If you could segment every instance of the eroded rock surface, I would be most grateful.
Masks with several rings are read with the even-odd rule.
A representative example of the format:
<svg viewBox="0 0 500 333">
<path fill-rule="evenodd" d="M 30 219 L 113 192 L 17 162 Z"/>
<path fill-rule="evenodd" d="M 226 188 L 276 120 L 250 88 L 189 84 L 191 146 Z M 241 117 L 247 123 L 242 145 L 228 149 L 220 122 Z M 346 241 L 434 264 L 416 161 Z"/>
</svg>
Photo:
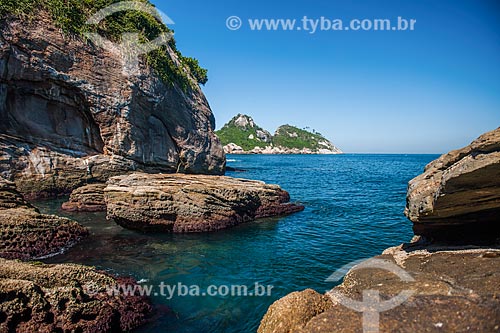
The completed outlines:
<svg viewBox="0 0 500 333">
<path fill-rule="evenodd" d="M 413 290 L 413 295 L 401 305 L 380 314 L 380 333 L 397 332 L 497 332 L 500 325 L 500 250 L 496 248 L 486 249 L 474 248 L 458 250 L 450 247 L 422 247 L 413 244 L 406 250 L 401 247 L 389 249 L 375 259 L 386 260 L 402 268 L 412 276 L 415 281 L 405 282 L 392 273 L 381 269 L 369 269 L 351 270 L 346 276 L 343 283 L 332 290 L 354 300 L 363 301 L 363 290 L 378 290 L 382 300 L 392 299 L 404 290 Z M 329 299 L 329 305 L 316 306 L 321 295 L 309 292 L 293 293 L 277 301 L 270 307 L 259 328 L 258 333 L 285 332 L 309 333 L 316 332 L 335 332 L 342 333 L 363 332 L 362 314 L 344 306 L 333 294 Z M 290 302 L 290 298 L 298 298 L 293 295 L 301 295 L 298 302 Z M 306 322 L 297 318 L 308 318 Z"/>
<path fill-rule="evenodd" d="M 25 201 L 23 197 L 18 193 L 13 183 L 0 178 L 0 257 L 11 259 L 21 259 L 25 260 L 55 254 L 73 245 L 88 235 L 88 230 L 76 222 L 68 219 L 50 215 L 39 214 L 38 210 Z"/>
<path fill-rule="evenodd" d="M 428 165 L 423 174 L 410 181 L 407 198 L 407 206 L 404 213 L 414 224 L 414 230 L 415 234 L 441 239 L 453 239 L 464 242 L 474 238 L 484 240 L 488 238 L 494 239 L 500 236 L 500 162 L 500 128 L 481 136 L 470 145 L 464 148 L 456 150 L 442 156 Z"/>
<path fill-rule="evenodd" d="M 133 286 L 135 282 L 129 278 L 114 278 L 93 268 L 76 265 L 46 265 L 39 263 L 23 263 L 15 261 L 0 259 L 0 331 L 21 333 L 44 332 L 113 332 L 130 331 L 144 322 L 151 309 L 147 299 L 136 294 L 127 296 L 122 293 L 111 295 L 106 291 L 114 286 L 123 285 Z"/>
<path fill-rule="evenodd" d="M 71 193 L 70 198 L 68 202 L 63 203 L 62 209 L 68 211 L 91 212 L 106 211 L 106 205 L 104 197 L 104 190 L 107 185 L 105 184 L 89 184 L 76 189 Z"/>
<path fill-rule="evenodd" d="M 0 176 L 17 183 L 19 192 L 33 197 L 48 196 L 66 193 L 89 182 L 104 182 L 111 176 L 134 170 L 212 174 L 223 174 L 225 165 L 225 159 L 222 147 L 214 132 L 215 120 L 207 101 L 194 79 L 192 87 L 184 91 L 178 84 L 166 84 L 141 60 L 137 72 L 124 72 L 124 55 L 114 47 L 103 49 L 91 45 L 77 36 L 67 35 L 55 26 L 49 14 L 42 10 L 32 21 L 7 17 L 0 22 Z M 175 51 L 169 50 L 174 63 L 179 63 Z"/>
<path fill-rule="evenodd" d="M 259 218 L 284 215 L 303 210 L 303 206 L 289 203 L 290 199 L 289 194 L 276 185 L 268 185 L 259 181 L 254 181 L 221 176 L 209 176 L 174 174 L 165 175 L 136 173 L 129 175 L 114 177 L 110 179 L 104 192 L 107 205 L 107 217 L 128 228 L 142 230 L 176 232 L 199 232 L 220 230 Z"/>
</svg>

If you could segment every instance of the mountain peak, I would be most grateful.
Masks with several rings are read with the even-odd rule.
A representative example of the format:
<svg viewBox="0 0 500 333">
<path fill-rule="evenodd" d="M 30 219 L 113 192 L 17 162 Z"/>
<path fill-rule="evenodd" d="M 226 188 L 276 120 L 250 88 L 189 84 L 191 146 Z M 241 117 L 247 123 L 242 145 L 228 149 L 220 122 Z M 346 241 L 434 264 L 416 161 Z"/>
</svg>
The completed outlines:
<svg viewBox="0 0 500 333">
<path fill-rule="evenodd" d="M 229 122 L 232 123 L 236 126 L 240 128 L 255 128 L 256 126 L 255 122 L 254 121 L 250 116 L 243 114 L 238 114 Z"/>
</svg>

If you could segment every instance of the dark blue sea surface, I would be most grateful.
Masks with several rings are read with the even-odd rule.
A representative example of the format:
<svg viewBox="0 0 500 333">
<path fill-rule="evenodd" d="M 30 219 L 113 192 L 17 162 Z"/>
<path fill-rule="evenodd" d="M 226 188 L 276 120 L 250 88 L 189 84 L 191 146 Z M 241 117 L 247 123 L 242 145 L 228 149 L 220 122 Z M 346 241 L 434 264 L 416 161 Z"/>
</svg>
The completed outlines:
<svg viewBox="0 0 500 333">
<path fill-rule="evenodd" d="M 425 165 L 437 155 L 357 155 L 347 154 L 328 156 L 228 156 L 228 166 L 248 170 L 244 172 L 228 172 L 229 176 L 261 180 L 279 185 L 290 193 L 292 201 L 300 202 L 306 207 L 303 212 L 281 218 L 264 219 L 215 233 L 177 235 L 147 234 L 126 230 L 105 219 L 105 213 L 64 213 L 58 210 L 62 201 L 39 202 L 35 204 L 44 212 L 68 216 L 89 227 L 92 233 L 91 237 L 62 255 L 45 260 L 50 263 L 73 262 L 94 266 L 118 275 L 131 275 L 138 280 L 144 279 L 153 285 L 198 285 L 204 292 L 209 285 L 248 285 L 251 292 L 255 283 L 273 286 L 272 295 L 264 297 L 248 296 L 192 296 L 167 298 L 160 295 L 152 298 L 160 314 L 156 321 L 142 328 L 137 332 L 255 332 L 269 305 L 290 292 L 311 288 L 323 293 L 335 285 L 324 281 L 337 269 L 352 261 L 377 255 L 386 248 L 410 240 L 412 236 L 411 224 L 403 215 L 408 181 L 422 172 Z"/>
</svg>

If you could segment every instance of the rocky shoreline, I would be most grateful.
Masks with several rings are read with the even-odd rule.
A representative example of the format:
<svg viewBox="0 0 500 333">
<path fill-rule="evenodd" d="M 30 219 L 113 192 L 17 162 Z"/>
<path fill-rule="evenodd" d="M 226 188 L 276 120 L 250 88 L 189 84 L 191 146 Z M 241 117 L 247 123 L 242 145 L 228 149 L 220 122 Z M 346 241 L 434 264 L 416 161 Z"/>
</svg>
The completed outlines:
<svg viewBox="0 0 500 333">
<path fill-rule="evenodd" d="M 0 178 L 0 257 L 10 259 L 19 259 L 26 260 L 48 256 L 58 253 L 62 250 L 70 247 L 88 236 L 88 230 L 72 220 L 51 215 L 40 214 L 38 210 L 30 204 L 24 200 L 23 196 L 16 190 L 15 184 Z"/>
<path fill-rule="evenodd" d="M 148 299 L 138 294 L 126 296 L 122 293 L 110 294 L 108 288 L 134 286 L 136 282 L 130 278 L 115 278 L 94 268 L 71 264 L 47 265 L 36 262 L 23 262 L 0 259 L 0 319 L 0 331 L 25 333 L 43 332 L 123 332 L 132 330 L 145 322 L 150 314 L 152 309 Z"/>
<path fill-rule="evenodd" d="M 342 152 L 321 135 L 285 125 L 272 137 L 243 116 L 236 117 L 235 124 L 244 130 L 243 142 L 250 140 L 251 146 L 247 151 L 236 145 L 223 146 L 215 133 L 215 118 L 192 67 L 186 65 L 174 42 L 164 46 L 162 63 L 181 78 L 164 77 L 142 57 L 134 70 L 126 71 L 124 65 L 127 56 L 122 49 L 99 47 L 58 25 L 50 9 L 40 5 L 33 20 L 33 13 L 4 13 L 0 25 L 0 206 L 0 332 L 115 332 L 130 331 L 145 323 L 152 314 L 150 300 L 138 294 L 110 293 L 110 287 L 137 287 L 137 282 L 128 276 L 113 276 L 92 267 L 70 264 L 48 265 L 34 261 L 57 254 L 90 236 L 89 230 L 70 219 L 41 213 L 26 200 L 72 195 L 62 208 L 74 212 L 107 211 L 107 217 L 123 227 L 144 232 L 212 232 L 260 218 L 286 215 L 302 211 L 304 206 L 290 202 L 289 193 L 277 186 L 255 181 L 225 177 L 226 163 L 225 153 L 282 154 L 331 154 Z M 415 293 L 405 305 L 390 311 L 383 317 L 384 329 L 402 332 L 429 331 L 499 331 L 500 306 L 498 297 L 500 252 L 498 244 L 500 129 L 481 137 L 470 146 L 448 154 L 428 166 L 425 173 L 410 183 L 406 214 L 414 224 L 415 242 L 388 250 L 379 257 L 405 270 L 415 278 Z M 308 290 L 291 294 L 271 306 L 259 329 L 260 333 L 274 332 L 359 331 L 361 316 L 341 305 L 329 296 Z M 337 290 L 359 300 L 364 289 L 380 289 L 382 297 L 392 297 L 403 285 L 387 273 L 351 271 Z M 96 3 L 85 1 L 63 20 L 76 26 L 86 12 L 97 12 Z M 284 148 L 291 138 L 303 140 L 301 148 Z M 146 16 L 151 25 L 157 20 Z M 168 27 L 156 26 L 161 32 Z"/>
<path fill-rule="evenodd" d="M 242 155 L 334 155 L 343 154 L 340 150 L 322 149 L 314 150 L 307 148 L 297 149 L 299 148 L 290 148 L 269 146 L 263 147 L 256 147 L 251 150 L 246 151 L 241 147 L 233 143 L 228 144 L 223 147 L 226 154 Z"/>
<path fill-rule="evenodd" d="M 500 213 L 500 176 L 500 128 L 482 136 L 465 148 L 445 154 L 427 166 L 423 174 L 410 181 L 408 189 L 406 214 L 413 223 L 415 238 L 409 243 L 385 250 L 383 254 L 372 259 L 384 262 L 382 266 L 361 268 L 355 266 L 349 271 L 340 285 L 323 295 L 311 289 L 292 293 L 271 305 L 260 324 L 258 333 L 361 332 L 364 324 L 361 309 L 354 310 L 354 301 L 365 301 L 366 291 L 376 291 L 382 302 L 392 299 L 405 290 L 412 291 L 406 301 L 379 312 L 379 332 L 497 332 L 500 328 L 500 234 L 498 224 Z M 385 265 L 409 274 L 410 280 L 403 280 L 392 272 L 384 269 Z"/>
</svg>

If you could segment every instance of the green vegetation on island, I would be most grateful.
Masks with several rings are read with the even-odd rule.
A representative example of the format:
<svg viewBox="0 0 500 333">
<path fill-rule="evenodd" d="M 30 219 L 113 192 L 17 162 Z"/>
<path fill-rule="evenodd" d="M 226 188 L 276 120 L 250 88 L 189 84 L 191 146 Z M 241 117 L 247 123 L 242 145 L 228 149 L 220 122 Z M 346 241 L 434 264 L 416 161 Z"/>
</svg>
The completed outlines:
<svg viewBox="0 0 500 333">
<path fill-rule="evenodd" d="M 123 33 L 138 33 L 141 42 L 152 41 L 162 33 L 171 31 L 167 26 L 160 22 L 151 15 L 140 11 L 125 11 L 116 13 L 106 18 L 97 25 L 87 25 L 86 21 L 95 13 L 108 6 L 119 1 L 115 0 L 1 0 L 0 5 L 0 16 L 10 14 L 34 20 L 39 9 L 47 9 L 51 14 L 57 26 L 65 32 L 77 35 L 84 38 L 84 33 L 91 32 L 96 32 L 114 42 L 119 42 Z M 189 79 L 188 72 L 194 77 L 198 84 L 205 84 L 208 80 L 208 71 L 200 66 L 197 59 L 184 57 L 177 48 L 175 40 L 171 39 L 168 44 L 178 57 L 181 66 L 178 66 L 169 53 L 168 48 L 164 46 L 147 54 L 145 58 L 147 62 L 164 82 L 169 84 L 178 83 L 186 92 L 194 83 Z M 152 4 L 147 0 L 138 0 L 151 6 Z"/>
<path fill-rule="evenodd" d="M 253 119 L 248 116 L 239 114 L 232 119 L 220 130 L 215 132 L 224 146 L 230 143 L 234 143 L 242 148 L 246 151 L 252 150 L 256 147 L 264 148 L 264 147 L 268 146 L 271 141 L 271 135 L 266 131 L 254 123 Z"/>
<path fill-rule="evenodd" d="M 233 144 L 242 148 L 245 152 L 249 152 L 256 148 L 270 148 L 308 150 L 314 153 L 322 150 L 336 152 L 340 152 L 330 141 L 314 130 L 310 131 L 289 125 L 280 126 L 273 135 L 256 124 L 250 116 L 238 114 L 220 129 L 216 133 L 220 139 L 223 146 Z"/>
<path fill-rule="evenodd" d="M 297 127 L 289 125 L 283 125 L 278 128 L 274 136 L 272 141 L 275 146 L 279 146 L 289 148 L 306 149 L 310 149 L 314 151 L 321 149 L 326 148 L 326 146 L 320 143 L 330 142 L 320 134 L 314 131 L 310 132 L 304 129 L 300 129 Z"/>
</svg>

